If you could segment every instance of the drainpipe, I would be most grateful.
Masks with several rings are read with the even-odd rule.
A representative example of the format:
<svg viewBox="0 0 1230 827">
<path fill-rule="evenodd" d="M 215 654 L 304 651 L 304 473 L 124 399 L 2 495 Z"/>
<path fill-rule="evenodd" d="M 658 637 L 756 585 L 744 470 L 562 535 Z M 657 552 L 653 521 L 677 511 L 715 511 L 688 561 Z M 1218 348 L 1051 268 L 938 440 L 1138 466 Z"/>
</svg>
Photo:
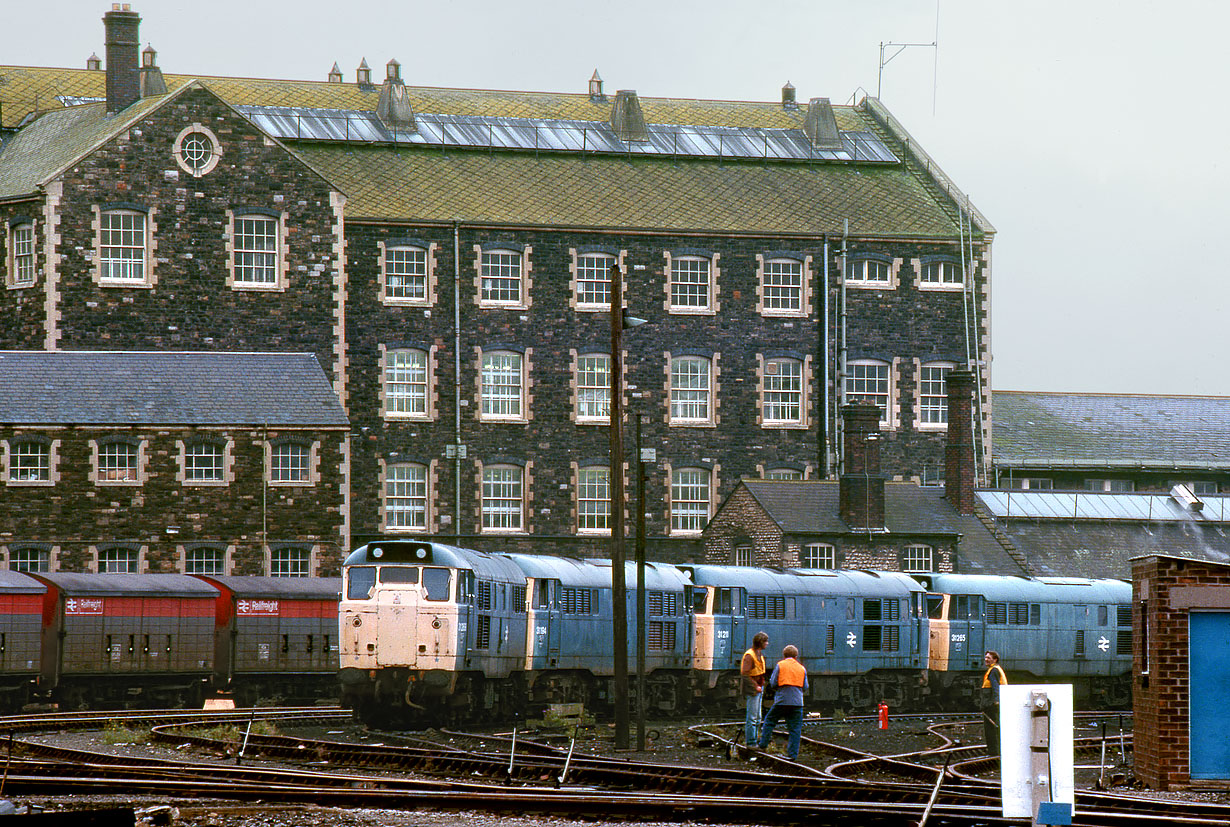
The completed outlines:
<svg viewBox="0 0 1230 827">
<path fill-rule="evenodd" d="M 453 319 L 454 323 L 454 394 L 455 428 L 454 439 L 455 446 L 454 471 L 455 504 L 453 536 L 459 541 L 461 529 L 460 520 L 462 510 L 461 489 L 462 458 L 460 449 L 462 436 L 461 427 L 461 368 L 460 297 L 459 222 L 453 221 L 454 295 Z"/>
<path fill-rule="evenodd" d="M 844 407 L 847 403 L 844 380 L 846 374 L 848 353 L 847 344 L 847 298 L 845 276 L 847 267 L 849 218 L 843 220 L 843 230 L 839 269 L 840 285 L 840 349 L 838 365 L 838 374 L 836 378 L 836 389 L 839 395 L 838 409 Z M 841 434 L 844 440 L 844 423 L 835 418 L 835 427 L 843 428 Z M 838 465 L 844 469 L 844 449 L 842 455 L 838 459 Z M 844 446 L 841 440 L 835 440 L 835 444 Z"/>
<path fill-rule="evenodd" d="M 822 293 L 821 337 L 822 349 L 822 370 L 821 399 L 822 409 L 820 419 L 824 430 L 821 448 L 822 452 L 821 479 L 829 478 L 832 458 L 831 441 L 832 436 L 829 425 L 830 346 L 828 337 L 829 297 L 827 274 L 830 249 L 827 233 L 823 236 L 823 257 L 820 270 L 820 281 Z"/>
</svg>

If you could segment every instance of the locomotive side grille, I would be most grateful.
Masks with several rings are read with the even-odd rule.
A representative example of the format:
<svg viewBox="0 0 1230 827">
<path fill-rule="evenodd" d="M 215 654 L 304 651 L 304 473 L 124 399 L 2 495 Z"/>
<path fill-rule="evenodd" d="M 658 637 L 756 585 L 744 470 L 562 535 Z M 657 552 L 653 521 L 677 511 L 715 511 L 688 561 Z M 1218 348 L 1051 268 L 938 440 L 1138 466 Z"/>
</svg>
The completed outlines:
<svg viewBox="0 0 1230 827">
<path fill-rule="evenodd" d="M 1132 623 L 1132 609 L 1130 605 L 1121 605 L 1117 607 L 1117 625 L 1123 627 L 1131 627 Z"/>
<path fill-rule="evenodd" d="M 830 624 L 827 626 L 826 635 L 825 650 L 828 655 L 835 651 L 835 629 L 834 625 Z"/>
<path fill-rule="evenodd" d="M 488 649 L 490 646 L 490 635 L 491 617 L 487 615 L 479 615 L 478 620 L 475 638 L 475 649 Z"/>
<path fill-rule="evenodd" d="M 526 601 L 527 599 L 527 591 L 525 585 L 513 586 L 511 591 L 512 597 L 512 608 L 515 613 L 522 614 L 527 611 Z"/>
<path fill-rule="evenodd" d="M 562 609 L 566 614 L 593 614 L 593 591 L 589 589 L 563 588 L 561 592 Z"/>
<path fill-rule="evenodd" d="M 650 621 L 646 628 L 646 645 L 648 649 L 661 650 L 671 650 L 675 648 L 676 642 L 676 628 L 674 623 L 663 621 Z"/>
<path fill-rule="evenodd" d="M 488 611 L 492 610 L 492 583 L 485 581 L 477 581 L 477 608 L 481 611 Z"/>
<path fill-rule="evenodd" d="M 878 621 L 882 619 L 882 602 L 877 599 L 863 601 L 863 616 L 865 621 Z"/>
<path fill-rule="evenodd" d="M 1132 655 L 1132 631 L 1129 629 L 1118 631 L 1116 645 L 1116 655 Z"/>
<path fill-rule="evenodd" d="M 785 619 L 785 597 L 780 595 L 776 595 L 768 597 L 767 610 L 769 618 L 774 619 Z"/>
<path fill-rule="evenodd" d="M 996 603 L 988 602 L 986 605 L 986 622 L 996 624 L 1007 624 L 1007 604 L 1003 603 Z"/>
<path fill-rule="evenodd" d="M 885 627 L 885 633 L 882 640 L 882 651 L 898 651 L 900 647 L 900 627 L 896 626 Z"/>
<path fill-rule="evenodd" d="M 901 601 L 896 599 L 889 599 L 885 601 L 885 607 L 884 620 L 891 621 L 899 621 L 901 618 Z"/>
<path fill-rule="evenodd" d="M 1085 634 L 1084 630 L 1078 630 L 1075 632 L 1074 653 L 1075 658 L 1083 658 L 1086 656 L 1085 643 Z"/>
<path fill-rule="evenodd" d="M 879 626 L 863 626 L 863 651 L 881 651 L 883 637 L 882 633 L 883 629 Z"/>
</svg>

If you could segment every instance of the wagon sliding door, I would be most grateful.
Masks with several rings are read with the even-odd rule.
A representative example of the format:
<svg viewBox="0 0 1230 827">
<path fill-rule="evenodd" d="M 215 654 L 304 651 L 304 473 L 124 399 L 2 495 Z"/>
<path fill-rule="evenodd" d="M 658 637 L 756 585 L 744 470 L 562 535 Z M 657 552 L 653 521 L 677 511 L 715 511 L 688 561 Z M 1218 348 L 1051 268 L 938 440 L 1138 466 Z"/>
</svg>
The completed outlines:
<svg viewBox="0 0 1230 827">
<path fill-rule="evenodd" d="M 1201 612 L 1191 611 L 1189 617 L 1190 778 L 1194 780 L 1230 780 L 1230 740 L 1225 736 L 1230 730 L 1230 612 Z"/>
</svg>

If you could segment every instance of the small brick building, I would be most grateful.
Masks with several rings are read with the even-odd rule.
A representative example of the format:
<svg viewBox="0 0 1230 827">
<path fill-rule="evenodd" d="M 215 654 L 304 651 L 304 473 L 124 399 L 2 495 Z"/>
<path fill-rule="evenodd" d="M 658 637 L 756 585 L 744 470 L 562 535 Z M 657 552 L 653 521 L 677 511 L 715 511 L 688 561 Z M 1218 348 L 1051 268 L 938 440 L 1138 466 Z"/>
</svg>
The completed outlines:
<svg viewBox="0 0 1230 827">
<path fill-rule="evenodd" d="M 0 351 L 0 566 L 31 571 L 116 572 L 182 572 L 225 575 L 336 576 L 348 544 L 348 482 L 349 422 L 314 354 L 292 354 Z"/>
<path fill-rule="evenodd" d="M 1134 663 L 1134 757 L 1136 778 L 1149 787 L 1162 790 L 1194 786 L 1230 787 L 1230 752 L 1226 734 L 1230 729 L 1230 564 L 1152 554 L 1132 560 Z"/>
</svg>

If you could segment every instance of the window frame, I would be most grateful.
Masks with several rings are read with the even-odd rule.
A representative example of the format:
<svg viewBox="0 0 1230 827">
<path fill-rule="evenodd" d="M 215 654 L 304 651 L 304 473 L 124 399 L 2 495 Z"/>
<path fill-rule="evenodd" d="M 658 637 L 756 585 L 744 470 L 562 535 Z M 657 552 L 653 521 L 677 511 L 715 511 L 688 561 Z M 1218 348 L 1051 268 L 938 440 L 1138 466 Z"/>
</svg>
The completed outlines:
<svg viewBox="0 0 1230 827">
<path fill-rule="evenodd" d="M 587 463 L 575 467 L 575 477 L 574 494 L 576 517 L 575 524 L 577 534 L 607 536 L 611 534 L 612 488 L 611 470 L 607 464 Z M 586 507 L 587 504 L 593 506 L 589 511 Z M 587 481 L 590 476 L 595 477 Z M 593 524 L 586 525 L 587 521 Z"/>
<path fill-rule="evenodd" d="M 666 401 L 668 406 L 668 421 L 670 426 L 694 427 L 699 426 L 713 426 L 716 422 L 716 386 L 717 362 L 716 357 L 688 353 L 668 354 L 668 368 Z M 686 363 L 705 365 L 703 386 L 685 386 L 678 384 L 680 379 L 701 376 L 699 372 L 684 375 L 676 368 Z M 704 412 L 702 416 L 685 416 L 682 412 L 698 405 L 703 404 Z M 693 398 L 684 398 L 683 394 L 694 394 Z"/>
<path fill-rule="evenodd" d="M 4 476 L 6 485 L 16 487 L 49 487 L 55 485 L 57 477 L 58 441 L 30 435 L 19 434 L 4 440 Z M 32 454 L 19 452 L 18 447 L 36 444 L 46 449 L 46 476 L 33 479 L 16 477 L 19 456 L 32 456 Z M 24 464 L 21 468 L 28 468 Z"/>
<path fill-rule="evenodd" d="M 720 254 L 701 251 L 668 251 L 664 252 L 665 260 L 664 272 L 665 308 L 668 313 L 683 315 L 715 315 L 720 308 L 719 296 Z M 682 303 L 677 299 L 684 298 L 683 288 L 702 285 L 701 281 L 680 282 L 676 277 L 683 272 L 677 265 L 682 262 L 704 262 L 706 271 L 706 279 L 703 283 L 705 304 Z"/>
<path fill-rule="evenodd" d="M 230 288 L 237 291 L 276 292 L 284 291 L 287 286 L 287 262 L 286 239 L 287 216 L 285 212 L 260 208 L 233 208 L 228 211 L 228 270 L 227 283 Z M 239 239 L 241 222 L 271 222 L 273 227 L 273 250 L 241 248 Z M 254 265 L 240 263 L 239 257 L 246 254 L 261 256 L 272 256 L 273 281 L 257 281 L 239 277 Z M 269 233 L 262 233 L 263 238 L 270 238 Z M 261 265 L 262 270 L 269 269 L 267 265 Z"/>
<path fill-rule="evenodd" d="M 180 483 L 185 486 L 195 487 L 226 486 L 232 479 L 233 468 L 229 440 L 197 437 L 179 440 L 179 469 Z M 204 478 L 192 478 L 193 466 L 193 448 L 208 447 L 215 449 L 218 460 L 216 477 Z"/>
<path fill-rule="evenodd" d="M 435 358 L 434 347 L 426 348 L 409 345 L 380 345 L 380 383 L 381 417 L 390 420 L 413 420 L 428 421 L 435 419 Z M 397 369 L 407 369 L 398 365 L 397 360 L 416 353 L 421 359 L 422 380 L 415 382 L 413 376 L 398 382 L 391 376 Z M 422 401 L 422 411 L 393 410 L 392 407 L 397 400 Z M 402 386 L 409 388 L 422 388 L 419 395 L 409 392 L 403 395 L 394 395 L 391 390 Z M 418 367 L 412 365 L 408 368 L 413 371 Z"/>
<path fill-rule="evenodd" d="M 145 453 L 145 441 L 139 438 L 117 437 L 106 437 L 92 440 L 92 466 L 91 473 L 93 484 L 100 486 L 140 486 L 144 483 Z M 120 452 L 111 450 L 116 446 L 123 446 L 132 450 L 121 452 L 132 457 L 132 465 L 125 464 L 125 468 L 131 468 L 133 474 L 120 479 L 114 478 L 107 479 L 103 476 L 118 470 L 120 466 L 104 468 L 104 462 L 110 458 L 119 458 Z"/>
<path fill-rule="evenodd" d="M 185 574 L 222 575 L 227 575 L 229 549 L 222 544 L 208 543 L 186 544 L 183 549 L 183 570 Z M 212 570 L 215 567 L 205 567 L 197 565 L 201 560 L 194 560 L 194 555 L 202 555 L 206 554 L 217 563 L 216 570 Z M 207 568 L 211 570 L 201 570 Z"/>
<path fill-rule="evenodd" d="M 946 384 L 947 374 L 956 369 L 956 363 L 945 360 L 934 360 L 917 364 L 915 406 L 915 429 L 920 430 L 947 431 L 947 397 Z M 942 372 L 937 393 L 926 393 L 927 390 L 935 391 L 935 379 L 926 377 L 925 372 L 937 370 Z M 928 412 L 939 416 L 939 420 L 930 420 L 926 418 Z M 927 401 L 939 399 L 938 405 Z"/>
<path fill-rule="evenodd" d="M 315 547 L 296 543 L 286 543 L 277 545 L 271 545 L 268 551 L 268 569 L 270 577 L 289 578 L 312 578 L 314 567 Z"/>
<path fill-rule="evenodd" d="M 476 289 L 475 300 L 479 308 L 524 310 L 530 308 L 530 291 L 532 284 L 530 274 L 532 269 L 530 257 L 532 247 L 508 243 L 491 243 L 475 246 Z M 517 294 L 515 298 L 493 298 L 489 295 L 494 289 L 487 284 L 498 280 L 517 281 Z M 515 278 L 508 274 L 501 274 L 488 268 L 502 265 L 487 259 L 495 256 L 503 256 L 516 260 L 517 268 Z"/>
<path fill-rule="evenodd" d="M 579 312 L 609 312 L 612 289 L 610 270 L 612 266 L 620 265 L 621 280 L 623 276 L 623 251 L 618 254 L 600 250 L 572 249 L 570 267 L 572 273 L 571 298 L 574 309 Z M 582 284 L 596 284 L 605 283 L 605 301 L 588 301 L 584 298 L 591 293 L 582 289 Z M 591 278 L 593 268 L 582 266 L 588 260 L 602 260 L 605 265 L 606 278 L 602 280 Z"/>
<path fill-rule="evenodd" d="M 885 402 L 880 421 L 880 428 L 893 428 L 895 421 L 895 377 L 894 364 L 885 360 L 870 358 L 861 358 L 847 361 L 845 373 L 843 377 L 843 396 L 846 403 L 862 400 L 867 401 L 869 397 L 878 398 L 881 394 L 860 393 L 846 383 L 867 381 L 869 377 L 855 375 L 857 368 L 866 368 L 874 366 L 884 370 L 884 380 L 886 384 Z M 874 381 L 880 381 L 878 376 Z"/>
<path fill-rule="evenodd" d="M 925 573 L 934 571 L 935 555 L 934 549 L 931 545 L 919 543 L 911 543 L 903 547 L 901 551 L 901 571 L 907 573 Z M 923 561 L 927 564 L 927 568 L 917 568 Z"/>
<path fill-rule="evenodd" d="M 497 461 L 481 465 L 479 492 L 479 528 L 481 534 L 528 534 L 527 484 L 528 472 L 527 466 L 505 461 Z M 507 524 L 500 525 L 494 520 L 489 523 L 488 517 L 502 514 L 508 515 Z M 488 478 L 496 472 L 506 475 L 505 479 Z M 495 486 L 508 486 L 507 490 L 498 491 Z M 511 522 L 514 515 L 516 519 L 515 525 Z"/>
<path fill-rule="evenodd" d="M 221 143 L 216 134 L 208 127 L 198 122 L 194 122 L 181 130 L 177 136 L 173 146 L 173 156 L 181 170 L 196 178 L 204 177 L 215 169 L 223 154 Z M 210 156 L 205 163 L 199 166 L 194 166 L 187 157 L 186 146 L 189 140 L 198 135 L 210 144 Z"/>
<path fill-rule="evenodd" d="M 807 359 L 794 356 L 774 355 L 759 355 L 758 360 L 760 366 L 758 388 L 759 403 L 758 408 L 759 425 L 764 428 L 786 429 L 793 428 L 808 428 L 808 413 L 809 365 Z M 797 416 L 790 418 L 769 418 L 770 396 L 787 394 L 796 395 L 797 399 L 793 404 L 797 409 Z M 798 384 L 796 389 L 771 388 L 783 375 L 780 371 L 780 367 L 774 369 L 770 367 L 787 364 L 797 366 L 797 374 Z M 790 404 L 778 402 L 774 403 L 775 409 Z"/>
<path fill-rule="evenodd" d="M 382 461 L 381 490 L 381 525 L 383 530 L 393 533 L 413 533 L 430 531 L 432 527 L 432 467 L 427 463 L 398 458 Z M 422 480 L 395 478 L 396 474 L 407 469 L 421 469 Z M 414 522 L 394 522 L 393 517 L 398 514 L 421 515 L 421 520 Z M 420 491 L 411 489 L 406 493 L 397 493 L 391 489 L 395 486 L 422 486 Z M 393 506 L 393 501 L 410 503 L 409 507 L 397 508 Z"/>
<path fill-rule="evenodd" d="M 804 544 L 800 551 L 800 568 L 822 570 L 834 570 L 838 568 L 837 561 L 837 551 L 835 546 L 828 543 L 817 542 Z M 827 560 L 832 565 L 823 565 Z"/>
<path fill-rule="evenodd" d="M 962 291 L 965 287 L 965 280 L 961 263 L 955 259 L 945 256 L 935 256 L 916 260 L 918 276 L 917 286 L 920 290 L 939 291 Z M 940 280 L 932 281 L 927 278 L 929 270 L 938 269 Z M 944 275 L 950 272 L 956 275 L 956 281 L 944 280 Z"/>
<path fill-rule="evenodd" d="M 573 375 L 574 403 L 573 409 L 575 422 L 582 424 L 609 424 L 612 386 L 611 377 L 612 360 L 610 353 L 598 351 L 587 351 L 574 354 Z M 605 361 L 605 367 L 603 371 L 586 369 L 585 362 L 590 361 Z M 582 380 L 587 377 L 597 376 L 600 372 L 605 375 L 607 384 L 603 385 Z M 586 412 L 589 405 L 600 409 L 605 408 L 605 412 L 601 413 Z M 599 397 L 605 392 L 605 400 Z M 587 400 L 587 396 L 595 397 Z"/>
<path fill-rule="evenodd" d="M 528 421 L 529 415 L 528 371 L 529 359 L 529 351 L 524 352 L 504 346 L 498 346 L 488 349 L 479 349 L 478 374 L 477 414 L 480 421 L 522 423 Z M 488 378 L 499 378 L 495 373 L 496 367 L 488 365 L 488 361 L 498 356 L 513 357 L 516 361 L 516 369 L 501 369 L 500 375 L 517 377 L 515 400 L 516 408 L 515 412 L 493 412 L 494 404 L 502 401 L 507 402 L 514 400 L 514 395 L 510 393 L 498 397 L 488 388 L 512 388 L 513 384 L 509 382 L 496 384 Z"/>
<path fill-rule="evenodd" d="M 757 312 L 764 317 L 775 317 L 794 318 L 807 317 L 811 311 L 811 256 L 796 257 L 792 255 L 766 253 L 757 255 Z M 780 268 L 783 263 L 798 266 L 798 307 L 769 306 L 777 300 L 771 298 L 771 291 L 782 291 L 796 289 L 780 283 L 771 283 L 770 276 L 781 276 Z"/>
<path fill-rule="evenodd" d="M 100 574 L 133 574 L 140 573 L 142 558 L 142 547 L 123 544 L 100 544 L 95 547 L 94 562 L 96 572 Z M 127 563 L 127 567 L 122 570 L 118 570 L 113 566 L 122 562 Z"/>
<path fill-rule="evenodd" d="M 10 221 L 7 228 L 6 259 L 7 287 L 11 289 L 21 289 L 36 285 L 38 270 L 38 223 L 35 219 L 17 218 Z M 28 253 L 22 250 L 28 245 Z M 29 237 L 25 239 L 26 232 Z"/>
<path fill-rule="evenodd" d="M 314 487 L 318 480 L 318 443 L 314 440 L 310 441 L 292 437 L 280 437 L 266 441 L 266 460 L 265 477 L 267 484 L 273 487 Z M 278 461 L 283 452 L 297 455 L 301 450 L 304 463 L 302 478 L 286 478 L 282 476 L 287 470 L 296 471 L 301 466 L 297 461 L 292 465 Z"/>
<path fill-rule="evenodd" d="M 54 564 L 54 551 L 52 547 L 44 547 L 39 544 L 14 542 L 6 545 L 7 568 L 14 571 L 44 573 L 48 573 L 52 571 Z M 29 566 L 33 555 L 34 567 Z M 19 555 L 22 559 L 18 560 Z"/>
<path fill-rule="evenodd" d="M 154 273 L 154 251 L 156 247 L 152 240 L 156 231 L 155 215 L 157 211 L 135 204 L 94 205 L 95 217 L 94 280 L 100 287 L 152 288 L 155 284 Z M 141 236 L 140 243 L 103 244 L 105 240 L 112 240 L 108 234 L 118 233 L 122 242 L 124 234 L 136 232 L 136 227 L 109 226 L 111 220 L 128 218 L 139 219 Z M 107 257 L 103 254 L 108 250 L 140 250 L 140 259 L 129 257 Z M 139 277 L 119 277 L 109 274 L 110 265 L 141 272 Z"/>
<path fill-rule="evenodd" d="M 668 469 L 667 482 L 668 501 L 667 522 L 670 535 L 697 536 L 701 534 L 713 514 L 713 495 L 715 484 L 713 470 L 701 466 L 683 466 Z M 706 500 L 694 498 L 684 499 L 678 495 L 688 488 L 697 489 L 703 488 Z M 704 517 L 700 517 L 697 504 L 704 502 Z M 695 475 L 696 480 L 680 480 L 683 474 Z M 686 504 L 691 506 L 690 511 L 685 511 L 680 507 Z M 696 527 L 691 527 L 698 519 L 700 524 Z"/>
<path fill-rule="evenodd" d="M 787 481 L 802 481 L 806 479 L 806 472 L 797 468 L 782 466 L 775 466 L 764 469 L 762 476 L 765 480 Z"/>
<path fill-rule="evenodd" d="M 1131 493 L 1135 491 L 1135 481 L 1130 479 L 1102 478 L 1085 478 L 1082 482 L 1083 490 L 1092 493 Z"/>
<path fill-rule="evenodd" d="M 901 260 L 886 255 L 875 253 L 859 253 L 847 255 L 844 269 L 842 273 L 843 282 L 848 288 L 892 290 L 897 289 Z M 873 264 L 884 268 L 884 279 L 869 279 L 867 275 L 871 272 Z"/>
<path fill-rule="evenodd" d="M 381 303 L 387 306 L 427 307 L 434 306 L 436 299 L 436 255 L 439 245 L 416 239 L 393 239 L 378 241 L 379 296 Z M 406 251 L 415 251 L 422 254 L 423 274 L 395 272 L 391 258 L 394 254 Z M 394 278 L 411 279 L 422 278 L 423 292 L 422 297 L 395 295 L 393 282 Z"/>
</svg>

